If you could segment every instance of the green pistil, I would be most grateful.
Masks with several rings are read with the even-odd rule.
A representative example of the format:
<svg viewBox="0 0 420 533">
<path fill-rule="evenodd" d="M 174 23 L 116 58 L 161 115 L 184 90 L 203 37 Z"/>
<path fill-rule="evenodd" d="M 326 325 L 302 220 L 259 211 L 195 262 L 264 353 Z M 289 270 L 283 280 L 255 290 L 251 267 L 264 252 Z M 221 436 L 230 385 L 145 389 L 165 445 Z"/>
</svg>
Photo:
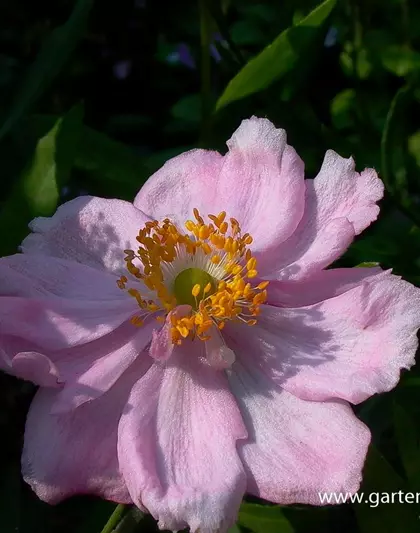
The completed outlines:
<svg viewBox="0 0 420 533">
<path fill-rule="evenodd" d="M 215 279 L 210 274 L 203 270 L 198 268 L 188 268 L 180 273 L 175 279 L 173 286 L 173 292 L 179 305 L 189 305 L 195 309 L 197 309 L 197 305 L 203 298 L 203 292 L 205 287 L 209 282 L 211 285 L 211 290 L 205 295 L 207 296 L 215 292 L 216 288 Z M 192 288 L 198 284 L 201 288 L 200 292 L 196 298 L 192 294 Z"/>
</svg>

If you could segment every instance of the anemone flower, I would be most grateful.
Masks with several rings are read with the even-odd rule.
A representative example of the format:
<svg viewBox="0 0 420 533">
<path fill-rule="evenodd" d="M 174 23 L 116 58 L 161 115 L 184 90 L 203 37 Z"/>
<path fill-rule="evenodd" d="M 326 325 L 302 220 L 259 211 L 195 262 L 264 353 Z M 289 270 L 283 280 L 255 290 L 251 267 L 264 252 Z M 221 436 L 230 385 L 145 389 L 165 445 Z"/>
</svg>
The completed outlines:
<svg viewBox="0 0 420 533">
<path fill-rule="evenodd" d="M 40 385 L 28 414 L 22 462 L 23 476 L 40 498 L 53 504 L 75 493 L 92 493 L 117 502 L 133 503 L 154 515 L 160 527 L 175 530 L 189 526 L 194 533 L 224 532 L 234 521 L 245 492 L 282 504 L 301 503 L 321 505 L 320 492 L 357 492 L 370 437 L 369 429 L 355 417 L 349 403 L 357 404 L 372 395 L 395 387 L 401 370 L 413 365 L 420 319 L 420 290 L 381 268 L 326 269 L 377 216 L 384 187 L 373 169 L 357 173 L 353 161 L 328 150 L 317 178 L 305 181 L 303 164 L 293 148 L 286 144 L 286 134 L 266 119 L 245 119 L 228 143 L 229 152 L 223 156 L 213 151 L 193 150 L 168 161 L 141 189 L 133 203 L 83 196 L 62 205 L 53 217 L 33 219 L 19 254 L 0 259 L 0 350 L 5 371 Z"/>
</svg>

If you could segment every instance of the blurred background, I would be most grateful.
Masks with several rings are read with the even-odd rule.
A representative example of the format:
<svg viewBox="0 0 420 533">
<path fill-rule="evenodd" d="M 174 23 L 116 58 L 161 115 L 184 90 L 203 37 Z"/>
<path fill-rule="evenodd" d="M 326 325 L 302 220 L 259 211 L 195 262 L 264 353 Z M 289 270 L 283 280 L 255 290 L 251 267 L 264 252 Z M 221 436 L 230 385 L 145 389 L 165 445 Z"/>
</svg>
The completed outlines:
<svg viewBox="0 0 420 533">
<path fill-rule="evenodd" d="M 0 0 L 0 256 L 15 253 L 33 216 L 51 215 L 59 204 L 83 193 L 132 200 L 142 183 L 169 158 L 196 146 L 226 151 L 225 142 L 243 119 L 253 115 L 264 116 L 287 131 L 289 140 L 305 162 L 307 177 L 315 177 L 326 150 L 330 148 L 347 157 L 353 155 L 359 168 L 376 167 L 387 188 L 379 221 L 366 231 L 339 262 L 340 267 L 379 263 L 418 285 L 420 276 L 420 4 L 412 0 L 258 0 L 180 0 L 171 3 L 158 0 L 120 0 L 114 3 L 89 0 Z M 34 391 L 31 385 L 0 375 L 0 430 L 3 452 L 0 458 L 0 531 L 6 533 L 100 533 L 116 505 L 91 498 L 78 497 L 53 507 L 40 503 L 21 480 L 19 463 L 26 411 Z M 420 374 L 415 367 L 392 393 L 373 398 L 356 409 L 373 433 L 373 442 L 365 470 L 363 491 L 420 491 Z M 258 533 L 409 532 L 420 531 L 420 504 L 344 505 L 319 509 L 295 506 L 283 508 L 253 499 L 243 504 L 238 523 L 230 532 L 251 531 Z M 120 533 L 157 531 L 153 520 L 130 511 L 119 528 Z"/>
</svg>

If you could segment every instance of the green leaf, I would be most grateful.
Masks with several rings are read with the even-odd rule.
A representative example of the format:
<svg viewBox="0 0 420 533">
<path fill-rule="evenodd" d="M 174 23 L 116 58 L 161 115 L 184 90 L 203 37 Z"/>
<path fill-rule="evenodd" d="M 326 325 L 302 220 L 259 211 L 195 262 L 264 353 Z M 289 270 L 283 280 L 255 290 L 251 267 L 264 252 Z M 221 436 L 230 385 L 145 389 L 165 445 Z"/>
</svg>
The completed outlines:
<svg viewBox="0 0 420 533">
<path fill-rule="evenodd" d="M 336 4 L 336 0 L 326 0 L 298 24 L 285 30 L 268 46 L 257 56 L 249 61 L 229 83 L 216 104 L 216 111 L 235 101 L 262 90 L 295 68 L 301 60 L 304 64 L 311 59 L 312 55 L 311 51 L 325 22 Z"/>
<path fill-rule="evenodd" d="M 384 67 L 394 74 L 400 77 L 406 76 L 411 73 L 420 70 L 420 53 L 405 47 L 398 45 L 391 45 L 381 50 L 381 59 Z"/>
<path fill-rule="evenodd" d="M 45 41 L 34 62 L 29 69 L 26 75 L 0 130 L 0 139 L 8 132 L 42 93 L 60 71 L 84 33 L 88 15 L 93 4 L 93 0 L 78 0 L 70 17 L 64 25 L 55 29 Z"/>
<path fill-rule="evenodd" d="M 196 94 L 192 94 L 183 97 L 172 107 L 171 112 L 172 116 L 177 119 L 195 124 L 199 123 L 201 116 L 201 104 L 200 95 Z"/>
<path fill-rule="evenodd" d="M 408 98 L 411 92 L 409 86 L 403 86 L 396 94 L 389 109 L 381 141 L 381 162 L 382 178 L 389 192 L 396 193 L 398 188 L 402 189 L 404 186 L 404 182 L 397 183 L 395 173 L 395 162 L 396 152 L 400 152 L 401 139 L 400 136 L 401 119 L 405 113 Z"/>
<path fill-rule="evenodd" d="M 48 216 L 54 213 L 58 203 L 61 188 L 68 180 L 79 142 L 83 109 L 78 105 L 66 115 L 57 119 L 55 123 L 48 133 L 38 140 L 33 156 L 23 171 L 17 183 L 0 212 L 0 232 L 2 236 L 0 244 L 0 252 L 5 255 L 16 251 L 16 247 L 28 231 L 27 226 L 30 220 L 37 216 Z"/>
<path fill-rule="evenodd" d="M 360 533 L 394 533 L 401 530 L 401 524 L 405 533 L 418 532 L 418 507 L 414 505 L 399 503 L 399 497 L 404 498 L 409 488 L 406 483 L 380 453 L 375 447 L 371 446 L 368 454 L 363 473 L 363 481 L 359 492 L 364 498 L 362 503 L 353 504 L 359 526 Z M 391 502 L 394 497 L 394 503 Z"/>
<path fill-rule="evenodd" d="M 83 172 L 91 184 L 97 184 L 101 194 L 132 200 L 145 181 L 157 167 L 145 157 L 137 155 L 135 151 L 128 146 L 111 138 L 105 134 L 94 129 L 83 125 L 80 132 L 80 141 L 77 146 L 74 161 L 74 167 Z M 50 129 L 57 117 L 49 115 L 34 115 L 24 121 L 24 134 L 30 140 L 38 137 L 41 133 Z M 165 161 L 159 158 L 159 167 Z"/>
<path fill-rule="evenodd" d="M 353 126 L 355 117 L 356 93 L 354 89 L 345 89 L 335 96 L 331 103 L 331 116 L 334 126 L 338 129 L 344 129 Z"/>
<path fill-rule="evenodd" d="M 254 21 L 248 20 L 239 20 L 232 26 L 231 35 L 235 43 L 241 46 L 255 45 L 257 43 L 263 44 L 266 40 L 264 33 L 255 23 Z"/>
<path fill-rule="evenodd" d="M 414 489 L 420 489 L 420 435 L 414 421 L 406 410 L 398 403 L 394 401 L 393 409 L 395 432 L 401 459 L 404 467 L 407 478 Z"/>
<path fill-rule="evenodd" d="M 420 227 L 420 217 L 417 206 L 409 193 L 406 158 L 408 150 L 406 143 L 401 141 L 406 138 L 407 120 L 407 114 L 409 107 L 412 102 L 412 90 L 411 86 L 407 85 L 398 90 L 392 102 L 388 112 L 381 140 L 381 162 L 382 178 L 388 191 L 392 194 L 400 206 L 415 223 Z"/>
<path fill-rule="evenodd" d="M 132 199 L 141 187 L 144 182 L 150 175 L 150 171 L 143 158 L 139 156 L 129 147 L 124 144 L 112 139 L 105 134 L 88 127 L 84 127 L 81 136 L 81 141 L 78 148 L 75 160 L 75 166 L 80 169 L 90 173 L 93 178 L 101 182 L 108 181 L 112 185 L 115 190 L 115 196 L 119 196 L 123 195 Z M 120 190 L 121 194 L 117 194 Z"/>
<path fill-rule="evenodd" d="M 416 376 L 408 375 L 402 382 L 404 386 L 411 387 L 420 387 L 420 377 Z"/>
<path fill-rule="evenodd" d="M 251 530 L 255 533 L 294 533 L 294 529 L 288 519 L 285 517 L 281 508 L 277 506 L 266 506 L 248 503 L 243 503 L 240 509 L 238 521 L 239 525 L 243 526 Z"/>
<path fill-rule="evenodd" d="M 356 77 L 363 80 L 367 79 L 370 75 L 373 67 L 371 61 L 368 50 L 360 47 L 355 48 L 354 43 L 349 41 L 344 44 L 342 52 L 340 56 L 340 64 L 345 74 L 350 77 Z"/>
<path fill-rule="evenodd" d="M 395 206 L 387 209 L 369 231 L 354 242 L 340 260 L 340 266 L 351 267 L 365 263 L 378 263 L 384 268 L 393 268 L 395 273 L 414 283 L 419 273 L 417 262 L 420 257 L 420 247 L 419 230 L 408 216 Z"/>
<path fill-rule="evenodd" d="M 356 264 L 356 268 L 369 268 L 378 267 L 380 263 L 371 261 L 370 262 L 366 261 L 367 262 L 363 262 L 357 265 Z"/>
<path fill-rule="evenodd" d="M 420 130 L 418 130 L 418 131 L 411 135 L 408 140 L 408 151 L 415 161 L 418 167 L 420 167 Z"/>
</svg>

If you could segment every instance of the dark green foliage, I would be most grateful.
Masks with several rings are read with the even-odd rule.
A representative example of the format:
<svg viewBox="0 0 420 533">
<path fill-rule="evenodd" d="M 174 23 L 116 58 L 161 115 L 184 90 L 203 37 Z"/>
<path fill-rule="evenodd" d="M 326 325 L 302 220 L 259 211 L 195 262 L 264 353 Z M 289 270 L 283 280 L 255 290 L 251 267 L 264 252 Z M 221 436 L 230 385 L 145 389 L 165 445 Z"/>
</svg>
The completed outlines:
<svg viewBox="0 0 420 533">
<path fill-rule="evenodd" d="M 0 256 L 14 253 L 27 232 L 27 223 L 35 216 L 52 214 L 60 203 L 85 192 L 131 200 L 150 174 L 172 156 L 196 146 L 224 150 L 224 143 L 242 119 L 252 115 L 265 116 L 288 131 L 288 139 L 305 161 L 308 177 L 314 177 L 328 147 L 345 156 L 354 155 L 359 168 L 376 167 L 387 188 L 379 221 L 358 238 L 338 264 L 344 266 L 379 264 L 420 285 L 420 6 L 413 0 L 326 0 L 318 5 L 316 0 L 214 0 L 167 2 L 160 0 L 105 2 L 90 0 L 2 0 L 0 8 Z M 39 501 L 20 478 L 20 457 L 26 412 L 34 391 L 33 386 L 0 374 L 0 431 L 2 438 L 0 493 L 0 533 L 100 533 L 112 514 L 106 533 L 157 532 L 155 521 L 133 509 L 121 514 L 114 504 L 86 497 L 74 498 L 53 508 Z M 373 398 L 356 408 L 356 413 L 372 429 L 373 441 L 365 467 L 363 486 L 365 493 L 420 491 L 420 372 L 416 365 L 393 392 Z M 237 523 L 229 532 L 282 533 L 410 533 L 420 531 L 419 504 L 347 504 L 314 508 L 307 506 L 275 507 L 255 498 L 244 503 Z"/>
</svg>

